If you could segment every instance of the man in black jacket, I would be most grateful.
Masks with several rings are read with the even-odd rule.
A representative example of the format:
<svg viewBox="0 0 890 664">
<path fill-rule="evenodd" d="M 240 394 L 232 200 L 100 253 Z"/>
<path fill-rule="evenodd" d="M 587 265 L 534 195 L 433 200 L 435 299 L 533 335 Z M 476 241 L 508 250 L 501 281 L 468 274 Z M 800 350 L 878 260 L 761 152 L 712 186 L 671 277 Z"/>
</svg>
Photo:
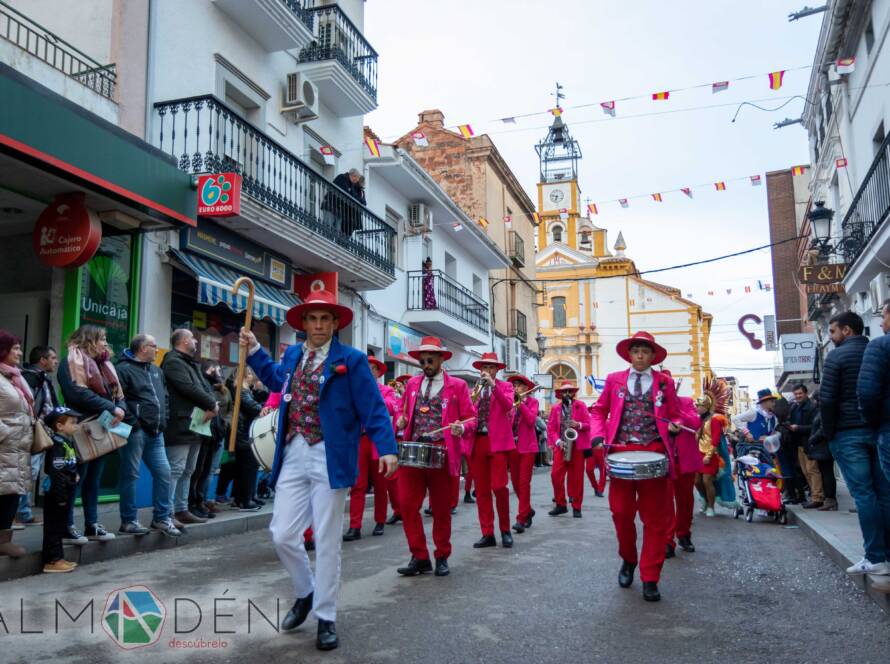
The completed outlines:
<svg viewBox="0 0 890 664">
<path fill-rule="evenodd" d="M 821 474 L 817 462 L 808 458 L 805 452 L 805 448 L 812 431 L 812 424 L 817 412 L 816 406 L 809 397 L 807 386 L 799 384 L 793 388 L 794 400 L 790 408 L 788 428 L 793 447 L 795 451 L 800 470 L 810 489 L 810 500 L 801 506 L 806 509 L 818 509 L 824 505 L 825 499 Z"/>
<path fill-rule="evenodd" d="M 879 458 L 885 475 L 890 481 L 890 298 L 883 303 L 881 327 L 884 335 L 872 340 L 867 347 L 863 360 L 863 365 L 858 384 L 858 391 L 861 409 L 865 418 L 871 427 L 878 432 L 878 444 Z"/>
<path fill-rule="evenodd" d="M 202 442 L 202 436 L 192 428 L 193 415 L 195 411 L 203 411 L 203 415 L 196 420 L 196 425 L 209 422 L 218 412 L 218 405 L 212 389 L 202 374 L 198 360 L 194 357 L 197 347 L 197 340 L 189 329 L 177 329 L 172 333 L 171 342 L 172 350 L 165 355 L 161 365 L 166 381 L 170 399 L 170 419 L 164 435 L 167 456 L 170 464 L 174 518 L 184 524 L 202 523 L 207 520 L 188 511 L 188 498 L 191 476 L 194 471 Z"/>
<path fill-rule="evenodd" d="M 859 410 L 857 384 L 868 339 L 862 336 L 864 326 L 862 318 L 848 310 L 832 318 L 829 323 L 829 332 L 835 347 L 826 357 L 820 391 L 820 408 L 823 430 L 829 441 L 829 446 L 855 502 L 864 542 L 865 555 L 863 559 L 846 570 L 851 574 L 890 574 L 890 483 L 879 468 L 876 437 Z"/>
<path fill-rule="evenodd" d="M 170 537 L 179 537 L 181 533 L 172 522 L 171 487 L 171 470 L 165 451 L 163 432 L 167 425 L 169 409 L 169 399 L 163 372 L 154 364 L 158 349 L 155 337 L 140 333 L 133 339 L 116 366 L 118 376 L 126 401 L 126 413 L 124 421 L 132 427 L 127 444 L 119 450 L 120 462 L 120 507 L 121 525 L 118 532 L 135 535 L 145 535 L 151 531 L 138 521 L 135 491 L 143 460 L 151 475 L 153 482 L 152 492 L 153 512 L 151 527 Z"/>
</svg>

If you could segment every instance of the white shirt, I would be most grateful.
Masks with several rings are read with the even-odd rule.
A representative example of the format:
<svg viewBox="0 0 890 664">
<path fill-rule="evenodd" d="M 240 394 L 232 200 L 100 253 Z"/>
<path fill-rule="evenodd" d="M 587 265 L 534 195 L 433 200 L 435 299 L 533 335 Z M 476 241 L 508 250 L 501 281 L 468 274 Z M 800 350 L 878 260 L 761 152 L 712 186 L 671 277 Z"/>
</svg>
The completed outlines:
<svg viewBox="0 0 890 664">
<path fill-rule="evenodd" d="M 732 423 L 735 427 L 744 431 L 747 431 L 747 424 L 755 421 L 758 414 L 761 414 L 768 420 L 775 415 L 766 411 L 762 408 L 760 404 L 756 404 L 755 407 L 732 417 L 731 419 Z"/>
<path fill-rule="evenodd" d="M 433 396 L 437 395 L 444 387 L 445 378 L 444 377 L 444 373 L 441 369 L 439 373 L 431 378 L 425 376 L 421 383 L 420 397 L 423 397 L 426 393 L 427 386 L 431 383 L 432 387 L 430 391 L 430 395 Z"/>
<path fill-rule="evenodd" d="M 630 394 L 633 395 L 636 381 L 636 376 L 639 375 L 641 383 L 642 394 L 645 394 L 650 391 L 653 383 L 652 369 L 651 367 L 642 372 L 638 372 L 632 368 L 628 374 L 627 387 Z"/>
<path fill-rule="evenodd" d="M 311 347 L 308 342 L 304 343 L 303 351 L 303 355 L 301 359 L 301 366 L 305 372 L 305 370 L 313 371 L 325 361 L 329 353 L 331 342 L 330 340 L 320 347 L 316 348 Z M 313 359 L 313 363 L 311 367 L 306 367 L 306 363 L 309 353 L 314 351 L 315 355 Z"/>
</svg>

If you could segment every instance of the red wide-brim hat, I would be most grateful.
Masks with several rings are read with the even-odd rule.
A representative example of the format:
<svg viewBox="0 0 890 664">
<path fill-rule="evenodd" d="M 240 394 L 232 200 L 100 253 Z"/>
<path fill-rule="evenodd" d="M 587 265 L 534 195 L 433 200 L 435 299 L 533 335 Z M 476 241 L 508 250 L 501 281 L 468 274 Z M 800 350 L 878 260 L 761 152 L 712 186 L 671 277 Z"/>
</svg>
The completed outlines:
<svg viewBox="0 0 890 664">
<path fill-rule="evenodd" d="M 421 353 L 428 352 L 440 353 L 444 361 L 451 358 L 453 353 L 445 348 L 438 337 L 427 336 L 422 338 L 421 343 L 417 348 L 408 351 L 408 355 L 415 359 L 419 359 Z"/>
<path fill-rule="evenodd" d="M 303 316 L 310 311 L 321 310 L 329 311 L 337 317 L 339 330 L 351 324 L 353 317 L 353 311 L 345 306 L 338 304 L 336 295 L 328 291 L 318 290 L 310 293 L 304 302 L 289 309 L 286 315 L 286 319 L 289 325 L 296 330 L 304 332 L 303 321 Z"/>
<path fill-rule="evenodd" d="M 515 374 L 507 377 L 506 380 L 511 383 L 518 382 L 523 383 L 526 387 L 531 388 L 535 387 L 536 384 L 532 380 L 525 376 L 520 374 Z"/>
<path fill-rule="evenodd" d="M 492 352 L 484 352 L 480 359 L 473 362 L 472 365 L 475 369 L 480 369 L 485 365 L 496 365 L 499 370 L 506 368 L 506 364 L 500 361 L 496 353 Z"/>
<path fill-rule="evenodd" d="M 403 374 L 401 375 L 396 377 L 395 380 L 403 384 L 405 384 L 413 377 L 409 374 Z"/>
<path fill-rule="evenodd" d="M 667 351 L 655 341 L 654 337 L 648 332 L 642 331 L 636 333 L 632 336 L 621 341 L 617 344 L 616 351 L 621 358 L 630 363 L 631 362 L 630 351 L 630 346 L 640 343 L 644 343 L 650 346 L 654 352 L 654 356 L 652 364 L 659 364 L 663 362 L 667 356 Z"/>
<path fill-rule="evenodd" d="M 556 394 L 557 393 L 565 391 L 570 391 L 577 392 L 579 388 L 573 381 L 565 380 L 555 389 Z"/>
<path fill-rule="evenodd" d="M 369 364 L 377 367 L 379 371 L 385 373 L 386 369 L 386 364 L 382 361 L 375 357 L 370 357 L 369 355 L 368 360 Z"/>
</svg>

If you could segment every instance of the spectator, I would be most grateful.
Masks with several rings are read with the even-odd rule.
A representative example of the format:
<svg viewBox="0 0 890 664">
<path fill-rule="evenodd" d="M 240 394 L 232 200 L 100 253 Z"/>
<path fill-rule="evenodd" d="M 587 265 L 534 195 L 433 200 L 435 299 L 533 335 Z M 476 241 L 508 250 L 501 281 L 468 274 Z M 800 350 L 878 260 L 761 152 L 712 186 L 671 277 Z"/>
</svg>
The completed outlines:
<svg viewBox="0 0 890 664">
<path fill-rule="evenodd" d="M 35 417 L 42 418 L 59 405 L 57 393 L 49 374 L 54 373 L 58 365 L 58 357 L 56 351 L 48 346 L 35 346 L 29 354 L 29 363 L 22 367 L 22 376 L 28 384 L 34 396 L 34 405 Z M 39 478 L 44 459 L 44 452 L 31 457 L 32 482 L 33 490 L 23 495 L 20 501 L 16 523 L 22 525 L 38 525 L 42 523 L 41 519 L 33 515 L 31 507 L 31 500 L 32 494 L 36 496 L 40 485 Z"/>
<path fill-rule="evenodd" d="M 67 347 L 67 359 L 59 364 L 57 377 L 67 407 L 75 410 L 85 417 L 99 416 L 106 411 L 112 415 L 114 427 L 125 417 L 125 403 L 118 376 L 110 358 L 105 328 L 87 324 L 78 328 L 69 339 Z M 101 477 L 107 459 L 107 455 L 79 465 L 80 487 L 84 516 L 85 530 L 83 534 L 75 527 L 74 514 L 74 500 L 68 503 L 68 536 L 63 541 L 68 544 L 84 545 L 88 540 L 108 541 L 114 539 L 114 534 L 107 531 L 98 521 L 98 501 Z"/>
<path fill-rule="evenodd" d="M 203 421 L 208 422 L 218 413 L 219 409 L 214 393 L 201 371 L 198 361 L 194 356 L 197 349 L 197 340 L 189 329 L 176 329 L 171 336 L 172 350 L 165 354 L 161 366 L 165 377 L 170 398 L 170 420 L 165 433 L 166 451 L 171 470 L 171 484 L 175 526 L 180 527 L 176 522 L 184 524 L 204 523 L 206 519 L 191 513 L 188 508 L 190 481 L 195 469 L 203 437 L 192 429 L 193 411 L 197 409 L 204 412 Z"/>
<path fill-rule="evenodd" d="M 0 556 L 18 557 L 25 554 L 25 549 L 12 543 L 12 525 L 21 496 L 30 491 L 31 481 L 30 451 L 33 440 L 34 410 L 34 398 L 18 366 L 22 357 L 21 340 L 5 330 L 0 330 Z"/>
<path fill-rule="evenodd" d="M 823 506 L 825 499 L 822 478 L 817 462 L 806 455 L 805 448 L 811 434 L 813 421 L 816 415 L 816 406 L 809 397 L 807 386 L 799 384 L 793 388 L 794 402 L 791 406 L 788 425 L 789 437 L 797 454 L 799 466 L 810 490 L 810 500 L 801 506 L 806 509 L 817 509 Z"/>
<path fill-rule="evenodd" d="M 152 491 L 153 513 L 151 528 L 171 537 L 179 537 L 181 533 L 172 522 L 171 489 L 171 470 L 165 451 L 163 432 L 167 425 L 169 414 L 169 399 L 163 372 L 154 364 L 158 348 L 154 336 L 140 334 L 135 336 L 117 364 L 117 369 L 126 404 L 125 422 L 133 427 L 128 442 L 120 450 L 120 509 L 121 525 L 118 532 L 135 535 L 145 535 L 151 531 L 139 522 L 135 497 L 136 485 L 143 461 L 152 477 Z"/>
<path fill-rule="evenodd" d="M 347 199 L 332 191 L 327 194 L 323 207 L 332 217 L 332 226 L 338 219 L 341 232 L 349 238 L 353 232 L 362 229 L 361 210 Z M 360 171 L 354 168 L 345 173 L 341 173 L 334 178 L 333 184 L 343 191 L 351 198 L 362 206 L 366 205 L 364 189 L 364 179 Z"/>
<path fill-rule="evenodd" d="M 838 507 L 837 498 L 837 486 L 834 468 L 834 461 L 829 448 L 828 441 L 823 433 L 818 403 L 818 395 L 814 395 L 813 399 L 816 405 L 816 413 L 812 425 L 812 433 L 805 444 L 804 451 L 808 458 L 817 462 L 823 486 L 824 502 L 823 506 L 818 508 L 819 511 L 837 511 Z"/>
<path fill-rule="evenodd" d="M 865 555 L 863 559 L 846 570 L 851 574 L 890 574 L 890 482 L 879 467 L 876 438 L 859 410 L 857 385 L 865 351 L 868 341 L 862 334 L 864 327 L 862 319 L 855 313 L 847 311 L 833 317 L 829 322 L 829 333 L 835 348 L 828 355 L 825 361 L 820 392 L 820 408 L 823 432 L 829 441 L 829 446 L 855 502 L 864 543 Z"/>
<path fill-rule="evenodd" d="M 800 504 L 806 502 L 805 483 L 798 461 L 797 439 L 791 435 L 790 420 L 792 404 L 782 396 L 777 396 L 772 412 L 776 418 L 777 424 L 774 430 L 780 434 L 780 447 L 775 454 L 782 477 L 784 502 L 788 504 Z"/>
<path fill-rule="evenodd" d="M 871 341 L 866 349 L 863 361 L 863 366 L 858 383 L 858 391 L 861 410 L 868 424 L 877 431 L 879 460 L 886 477 L 890 480 L 890 298 L 883 303 L 881 327 L 884 335 Z"/>
<path fill-rule="evenodd" d="M 433 264 L 431 258 L 427 257 L 422 265 L 422 303 L 423 309 L 430 310 L 437 309 L 436 291 L 435 274 L 433 270 Z"/>
<path fill-rule="evenodd" d="M 250 368 L 246 368 L 242 385 L 236 437 L 235 460 L 233 483 L 233 493 L 234 505 L 241 511 L 258 511 L 263 505 L 255 500 L 255 492 L 258 468 L 258 464 L 252 450 L 250 434 L 250 427 L 253 421 L 260 413 L 264 406 L 254 398 L 253 387 L 256 382 L 256 376 Z M 231 375 L 227 383 L 233 399 L 235 394 L 235 376 Z"/>
<path fill-rule="evenodd" d="M 189 491 L 189 511 L 193 514 L 202 518 L 209 519 L 215 518 L 220 509 L 210 505 L 206 499 L 206 494 L 209 484 L 210 475 L 217 449 L 221 444 L 219 433 L 218 421 L 220 416 L 218 411 L 211 421 L 211 436 L 201 436 L 201 444 L 196 462 L 195 469 L 190 480 Z M 225 387 L 222 382 L 220 364 L 213 360 L 206 360 L 201 362 L 201 372 L 213 391 L 214 398 L 219 405 L 222 400 L 221 391 L 218 386 Z"/>
<path fill-rule="evenodd" d="M 50 486 L 45 496 L 44 510 L 45 518 L 42 549 L 43 569 L 44 573 L 63 573 L 72 572 L 78 564 L 64 559 L 63 539 L 67 534 L 67 521 L 68 506 L 75 498 L 78 481 L 76 452 L 73 438 L 80 414 L 65 407 L 55 407 L 43 419 L 50 431 L 53 444 L 47 455 L 45 470 L 50 480 Z"/>
<path fill-rule="evenodd" d="M 232 408 L 232 399 L 231 394 L 223 379 L 222 371 L 218 362 L 211 361 L 211 365 L 215 365 L 217 370 L 207 374 L 219 405 L 219 411 L 211 425 L 212 436 L 216 443 L 211 462 L 210 471 L 204 484 L 200 487 L 201 495 L 206 497 L 210 489 L 211 480 L 214 475 L 218 477 L 222 461 L 223 452 L 228 440 Z M 210 512 L 217 513 L 221 511 L 215 499 L 205 500 L 206 507 Z"/>
</svg>

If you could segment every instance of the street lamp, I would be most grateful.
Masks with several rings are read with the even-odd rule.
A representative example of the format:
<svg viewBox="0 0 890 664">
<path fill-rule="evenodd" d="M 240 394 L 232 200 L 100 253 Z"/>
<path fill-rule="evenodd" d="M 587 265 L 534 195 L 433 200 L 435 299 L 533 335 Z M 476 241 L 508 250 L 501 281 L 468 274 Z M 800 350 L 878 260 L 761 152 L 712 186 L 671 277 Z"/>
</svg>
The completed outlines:
<svg viewBox="0 0 890 664">
<path fill-rule="evenodd" d="M 546 341 L 546 337 L 539 331 L 535 338 L 538 350 L 538 355 L 539 359 L 543 358 Z"/>
<path fill-rule="evenodd" d="M 810 222 L 815 236 L 812 243 L 813 248 L 818 248 L 821 256 L 828 256 L 831 252 L 832 248 L 829 243 L 831 232 L 831 222 L 834 215 L 834 211 L 824 207 L 824 201 L 816 201 L 812 210 L 808 214 L 808 218 Z"/>
</svg>

